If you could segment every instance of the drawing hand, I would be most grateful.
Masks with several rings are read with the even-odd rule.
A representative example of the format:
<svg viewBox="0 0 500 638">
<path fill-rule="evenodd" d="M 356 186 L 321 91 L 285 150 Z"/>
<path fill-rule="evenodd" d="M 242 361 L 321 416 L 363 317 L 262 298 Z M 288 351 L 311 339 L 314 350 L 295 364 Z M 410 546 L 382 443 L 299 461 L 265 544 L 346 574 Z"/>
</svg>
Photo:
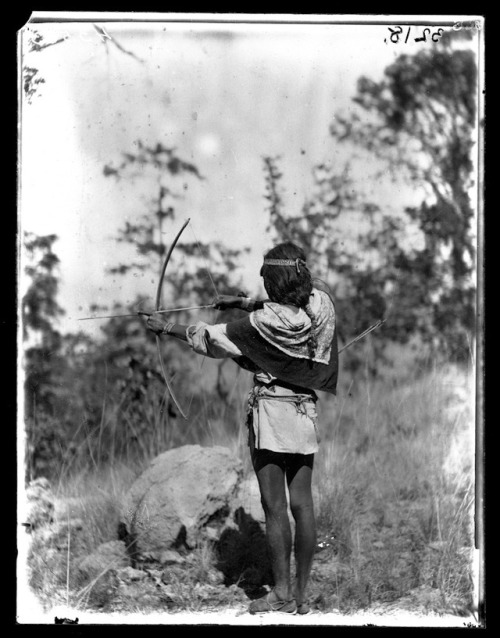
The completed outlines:
<svg viewBox="0 0 500 638">
<path fill-rule="evenodd" d="M 242 308 L 242 297 L 231 295 L 218 295 L 214 302 L 214 307 L 219 310 L 223 310 L 231 308 Z"/>
</svg>

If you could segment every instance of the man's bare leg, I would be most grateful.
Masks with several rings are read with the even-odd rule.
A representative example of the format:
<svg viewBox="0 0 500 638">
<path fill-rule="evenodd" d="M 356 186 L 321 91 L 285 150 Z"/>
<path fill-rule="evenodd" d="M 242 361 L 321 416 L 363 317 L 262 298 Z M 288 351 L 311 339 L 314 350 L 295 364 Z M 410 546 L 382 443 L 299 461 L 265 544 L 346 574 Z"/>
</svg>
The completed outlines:
<svg viewBox="0 0 500 638">
<path fill-rule="evenodd" d="M 295 536 L 294 547 L 296 570 L 296 576 L 293 590 L 298 607 L 306 601 L 306 589 L 310 574 L 317 542 L 315 516 L 311 485 L 312 477 L 313 459 L 312 455 L 302 456 L 294 455 L 294 463 L 287 468 L 287 478 L 289 489 L 291 510 L 295 520 Z"/>
</svg>

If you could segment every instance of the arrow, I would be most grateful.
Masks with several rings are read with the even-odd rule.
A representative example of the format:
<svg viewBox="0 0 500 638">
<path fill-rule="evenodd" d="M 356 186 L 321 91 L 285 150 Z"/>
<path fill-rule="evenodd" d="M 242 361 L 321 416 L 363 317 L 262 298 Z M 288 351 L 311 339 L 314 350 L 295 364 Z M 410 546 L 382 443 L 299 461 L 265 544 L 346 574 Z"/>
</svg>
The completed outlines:
<svg viewBox="0 0 500 638">
<path fill-rule="evenodd" d="M 128 317 L 141 315 L 146 316 L 150 316 L 154 314 L 158 314 L 174 312 L 178 312 L 186 310 L 205 309 L 214 308 L 214 303 L 209 305 L 195 306 L 188 307 L 174 308 L 155 311 L 151 312 L 139 311 L 135 313 L 114 315 L 98 316 L 87 317 L 77 319 L 80 321 L 85 320 L 104 319 L 120 317 Z"/>
<path fill-rule="evenodd" d="M 357 336 L 351 341 L 349 342 L 341 348 L 340 348 L 338 352 L 339 354 L 344 350 L 352 345 L 356 342 L 361 339 L 384 323 L 387 319 L 381 319 L 374 324 L 368 328 L 363 332 Z"/>
</svg>

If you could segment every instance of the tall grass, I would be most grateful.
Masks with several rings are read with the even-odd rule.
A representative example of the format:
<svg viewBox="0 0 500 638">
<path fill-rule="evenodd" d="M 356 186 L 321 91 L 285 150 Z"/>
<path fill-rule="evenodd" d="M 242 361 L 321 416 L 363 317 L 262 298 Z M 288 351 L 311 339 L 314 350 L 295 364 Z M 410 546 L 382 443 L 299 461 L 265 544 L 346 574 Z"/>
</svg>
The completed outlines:
<svg viewBox="0 0 500 638">
<path fill-rule="evenodd" d="M 323 409 L 323 434 L 325 440 L 317 459 L 316 479 L 319 490 L 319 513 L 320 529 L 329 531 L 336 558 L 349 567 L 348 576 L 344 578 L 339 603 L 348 609 L 352 603 L 366 605 L 375 600 L 388 601 L 396 599 L 417 588 L 427 587 L 439 590 L 442 606 L 472 605 L 471 558 L 474 544 L 473 529 L 474 483 L 474 437 L 473 386 L 467 373 L 455 368 L 433 371 L 409 384 L 388 388 L 383 381 L 374 382 L 366 377 L 351 383 L 346 392 L 341 391 L 336 410 L 329 406 Z"/>
<path fill-rule="evenodd" d="M 321 447 L 317 455 L 314 475 L 319 539 L 328 552 L 318 553 L 311 579 L 311 600 L 320 610 L 329 611 L 336 607 L 349 612 L 372 604 L 396 601 L 418 590 L 438 593 L 431 606 L 437 610 L 462 609 L 472 606 L 474 591 L 470 558 L 474 544 L 474 381 L 469 371 L 446 367 L 434 368 L 419 377 L 402 381 L 374 380 L 367 375 L 343 379 L 336 400 L 322 396 L 320 406 Z M 80 437 L 77 454 L 61 465 L 54 486 L 56 494 L 85 524 L 84 541 L 89 552 L 101 543 L 115 539 L 120 507 L 125 493 L 152 458 L 166 450 L 183 444 L 224 445 L 243 461 L 246 473 L 251 471 L 244 423 L 245 397 L 251 379 L 244 374 L 232 379 L 224 398 L 214 396 L 214 392 L 201 388 L 192 402 L 188 422 L 168 414 L 163 397 L 144 401 L 141 412 L 127 412 L 119 401 L 107 400 L 98 429 Z M 198 575 L 207 572 L 211 559 L 210 551 L 199 551 Z M 40 565 L 36 586 L 43 589 Z"/>
</svg>

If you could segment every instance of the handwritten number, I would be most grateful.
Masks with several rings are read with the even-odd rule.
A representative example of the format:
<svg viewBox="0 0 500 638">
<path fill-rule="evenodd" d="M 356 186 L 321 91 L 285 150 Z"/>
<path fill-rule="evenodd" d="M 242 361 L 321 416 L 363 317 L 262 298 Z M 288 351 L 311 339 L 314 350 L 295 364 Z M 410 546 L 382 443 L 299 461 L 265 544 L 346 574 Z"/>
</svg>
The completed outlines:
<svg viewBox="0 0 500 638">
<path fill-rule="evenodd" d="M 426 42 L 426 30 L 429 34 L 430 33 L 430 29 L 428 28 L 424 28 L 423 31 L 423 37 L 419 38 L 415 38 L 415 42 L 419 42 L 422 41 Z"/>
<path fill-rule="evenodd" d="M 433 34 L 432 35 L 432 40 L 435 42 L 437 42 L 441 36 L 444 30 L 441 28 L 440 28 Z"/>
<path fill-rule="evenodd" d="M 399 39 L 399 36 L 402 32 L 402 27 L 398 26 L 394 30 L 389 27 L 389 29 L 391 32 L 390 40 L 394 43 L 398 43 Z M 395 37 L 396 39 L 393 38 Z"/>
<path fill-rule="evenodd" d="M 415 42 L 427 42 L 429 37 L 434 42 L 438 42 L 444 32 L 444 28 L 437 28 L 433 33 L 430 28 L 423 28 L 422 37 L 413 38 Z M 395 44 L 400 43 L 400 36 L 403 32 L 403 28 L 399 25 L 393 28 L 388 27 L 391 33 L 390 37 L 390 41 Z M 411 26 L 408 26 L 405 38 L 404 43 L 408 42 L 411 30 Z M 461 22 L 458 22 L 453 25 L 453 30 L 460 30 L 463 26 Z M 388 39 L 383 39 L 386 44 Z"/>
</svg>

